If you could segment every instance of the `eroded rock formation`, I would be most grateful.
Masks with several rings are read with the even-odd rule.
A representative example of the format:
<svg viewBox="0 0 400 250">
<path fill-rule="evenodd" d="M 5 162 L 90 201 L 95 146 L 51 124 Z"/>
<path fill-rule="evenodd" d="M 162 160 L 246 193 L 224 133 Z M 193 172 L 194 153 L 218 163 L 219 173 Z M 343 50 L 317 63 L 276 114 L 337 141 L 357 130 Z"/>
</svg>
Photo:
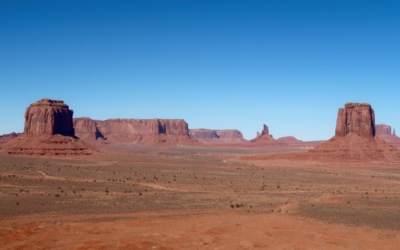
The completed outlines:
<svg viewBox="0 0 400 250">
<path fill-rule="evenodd" d="M 369 104 L 363 103 L 346 103 L 344 108 L 339 109 L 336 128 L 336 132 L 334 137 L 308 152 L 309 158 L 317 160 L 360 161 L 375 161 L 400 160 L 400 151 L 382 140 L 375 135 L 375 115 L 373 110 Z"/>
<path fill-rule="evenodd" d="M 279 144 L 273 137 L 273 136 L 269 134 L 269 130 L 268 126 L 264 124 L 263 127 L 261 134 L 257 133 L 257 137 L 251 140 L 250 142 L 255 145 L 268 145 Z"/>
<path fill-rule="evenodd" d="M 189 135 L 193 138 L 199 140 L 216 139 L 218 139 L 219 138 L 217 134 L 216 130 L 206 129 L 190 129 L 189 131 Z"/>
<path fill-rule="evenodd" d="M 346 103 L 344 108 L 340 108 L 338 112 L 338 116 L 336 126 L 336 130 L 335 135 L 339 137 L 343 137 L 350 133 L 354 133 L 362 137 L 371 138 L 375 136 L 375 117 L 374 110 L 372 109 L 370 104 L 364 103 Z"/>
<path fill-rule="evenodd" d="M 49 135 L 60 134 L 66 136 L 74 136 L 73 119 L 73 110 L 70 110 L 68 106 L 63 101 L 57 100 L 46 99 L 42 99 L 30 105 L 27 109 L 25 113 L 25 119 L 24 134 L 29 135 Z"/>
<path fill-rule="evenodd" d="M 393 128 L 393 132 L 392 134 L 391 126 L 383 124 L 378 124 L 380 125 L 376 125 L 376 136 L 383 140 L 387 143 L 395 147 L 400 148 L 400 138 L 395 134 L 395 130 Z"/>
<path fill-rule="evenodd" d="M 392 134 L 392 131 L 391 126 L 390 126 L 383 124 L 376 124 L 375 129 L 376 127 L 376 135 L 388 135 Z"/>
<path fill-rule="evenodd" d="M 195 139 L 205 143 L 237 143 L 245 141 L 243 137 L 243 135 L 239 130 L 233 129 L 220 130 L 202 129 L 190 129 L 189 132 L 190 136 Z"/>
<path fill-rule="evenodd" d="M 167 146 L 182 145 L 189 145 L 196 144 L 196 140 L 190 139 L 188 125 L 183 119 L 110 119 L 103 121 L 97 120 L 93 120 L 89 118 L 77 118 L 73 121 L 77 136 L 90 143 L 97 143 L 102 142 L 108 144 L 128 144 L 135 143 L 154 146 L 163 145 Z"/>
<path fill-rule="evenodd" d="M 39 155 L 54 156 L 88 155 L 92 154 L 94 150 L 75 137 L 72 120 L 73 112 L 63 101 L 47 99 L 43 99 L 30 105 L 25 112 L 25 122 L 24 133 L 3 145 L 3 146 L 9 154 L 16 155 L 31 155 L 35 156 Z"/>
<path fill-rule="evenodd" d="M 262 129 L 261 135 L 268 135 L 269 134 L 269 130 L 268 126 L 264 124 L 263 127 L 263 131 Z"/>
</svg>

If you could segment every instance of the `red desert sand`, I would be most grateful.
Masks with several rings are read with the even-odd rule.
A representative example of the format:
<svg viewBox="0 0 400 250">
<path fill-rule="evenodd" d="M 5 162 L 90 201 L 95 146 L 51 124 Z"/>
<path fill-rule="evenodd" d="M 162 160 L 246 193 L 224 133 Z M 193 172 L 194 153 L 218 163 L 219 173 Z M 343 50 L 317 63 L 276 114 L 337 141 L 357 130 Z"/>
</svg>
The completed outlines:
<svg viewBox="0 0 400 250">
<path fill-rule="evenodd" d="M 377 138 L 373 111 L 370 105 L 349 103 L 339 110 L 335 135 L 332 139 L 309 151 L 293 146 L 247 148 L 210 146 L 187 137 L 189 132 L 183 120 L 118 120 L 96 121 L 86 118 L 74 119 L 75 127 L 71 129 L 72 113 L 66 105 L 58 101 L 43 100 L 37 105 L 27 109 L 25 133 L 9 141 L 0 152 L 0 249 L 384 249 L 400 249 L 400 159 L 398 150 Z M 129 142 L 130 138 L 141 138 L 155 138 L 151 143 Z M 81 141 L 80 136 L 92 144 L 81 151 L 76 150 Z M 265 128 L 259 137 L 268 138 L 269 132 Z M 159 141 L 164 138 L 171 141 L 169 147 Z M 36 135 L 44 140 L 36 146 Z M 62 147 L 68 153 L 60 154 Z M 40 153 L 35 153 L 36 148 L 40 148 Z M 58 124 L 61 119 L 67 123 Z M 70 152 L 82 152 L 76 155 Z"/>
</svg>

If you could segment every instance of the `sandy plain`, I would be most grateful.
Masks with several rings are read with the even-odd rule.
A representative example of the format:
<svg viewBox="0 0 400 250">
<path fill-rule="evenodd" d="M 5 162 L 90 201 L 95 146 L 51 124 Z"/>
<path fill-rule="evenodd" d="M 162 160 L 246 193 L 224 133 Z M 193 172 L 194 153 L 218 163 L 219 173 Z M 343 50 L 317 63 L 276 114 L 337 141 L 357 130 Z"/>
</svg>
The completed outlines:
<svg viewBox="0 0 400 250">
<path fill-rule="evenodd" d="M 289 149 L 263 150 L 183 147 L 166 149 L 138 148 L 119 145 L 88 157 L 58 158 L 10 157 L 0 150 L 0 249 L 400 249 L 400 163 L 375 162 L 327 162 L 280 160 L 264 160 L 262 155 L 292 151 L 297 154 L 303 150 Z"/>
</svg>

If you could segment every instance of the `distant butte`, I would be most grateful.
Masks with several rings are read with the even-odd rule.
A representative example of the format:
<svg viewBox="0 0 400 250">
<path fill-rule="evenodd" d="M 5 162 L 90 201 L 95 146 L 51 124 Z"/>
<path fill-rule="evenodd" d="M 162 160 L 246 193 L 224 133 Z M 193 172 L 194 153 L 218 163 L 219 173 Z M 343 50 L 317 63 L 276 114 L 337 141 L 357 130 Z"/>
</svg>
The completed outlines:
<svg viewBox="0 0 400 250">
<path fill-rule="evenodd" d="M 25 120 L 24 133 L 1 146 L 6 149 L 8 154 L 17 155 L 31 155 L 38 156 L 42 155 L 51 156 L 89 155 L 93 153 L 93 149 L 75 137 L 73 125 L 73 112 L 63 101 L 47 99 L 42 99 L 32 104 L 26 109 L 25 116 Z"/>
<path fill-rule="evenodd" d="M 393 133 L 391 126 L 383 124 L 379 124 L 377 125 L 376 126 L 376 136 L 383 140 L 387 143 L 395 147 L 400 148 L 400 139 L 397 135 L 396 137 L 395 129 L 393 129 Z"/>
<path fill-rule="evenodd" d="M 376 124 L 376 135 L 388 135 L 392 134 L 392 130 L 391 126 L 389 126 L 385 124 Z"/>
<path fill-rule="evenodd" d="M 397 149 L 375 136 L 376 132 L 375 121 L 375 114 L 370 104 L 364 103 L 346 103 L 344 108 L 339 109 L 335 133 L 334 137 L 317 147 L 309 151 L 308 154 L 312 159 L 335 160 L 373 161 L 374 160 L 400 160 L 400 150 Z"/>
<path fill-rule="evenodd" d="M 279 142 L 278 142 L 274 139 L 272 135 L 269 134 L 269 130 L 268 126 L 264 124 L 263 127 L 262 131 L 261 133 L 257 135 L 257 137 L 251 140 L 251 143 L 254 145 L 262 145 L 267 146 L 275 144 L 279 145 Z"/>
<path fill-rule="evenodd" d="M 226 144 L 233 143 L 240 143 L 245 141 L 244 137 L 243 139 L 243 135 L 239 130 L 233 129 L 215 130 L 209 129 L 190 129 L 189 132 L 190 136 L 195 139 L 201 142 L 210 144 L 217 143 L 228 143 Z"/>
</svg>

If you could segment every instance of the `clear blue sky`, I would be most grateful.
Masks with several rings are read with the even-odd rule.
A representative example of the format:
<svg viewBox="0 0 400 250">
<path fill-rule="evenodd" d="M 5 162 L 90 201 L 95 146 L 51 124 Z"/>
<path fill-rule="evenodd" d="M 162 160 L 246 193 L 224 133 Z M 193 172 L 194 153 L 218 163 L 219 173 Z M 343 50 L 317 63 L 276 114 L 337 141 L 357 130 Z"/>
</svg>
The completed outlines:
<svg viewBox="0 0 400 250">
<path fill-rule="evenodd" d="M 329 139 L 334 133 L 337 111 L 347 101 L 371 103 L 376 113 L 376 122 L 388 124 L 400 129 L 400 1 L 343 0 L 327 1 L 322 0 L 308 1 L 236 1 L 200 0 L 170 1 L 166 0 L 120 1 L 87 0 L 83 1 L 38 1 L 1 0 L 0 6 L 0 134 L 23 131 L 24 111 L 29 104 L 44 97 L 63 100 L 75 111 L 74 117 L 88 116 L 96 119 L 119 118 L 184 118 L 191 128 L 239 129 L 247 139 L 253 138 L 265 122 L 275 138 L 291 135 L 303 140 Z"/>
</svg>

